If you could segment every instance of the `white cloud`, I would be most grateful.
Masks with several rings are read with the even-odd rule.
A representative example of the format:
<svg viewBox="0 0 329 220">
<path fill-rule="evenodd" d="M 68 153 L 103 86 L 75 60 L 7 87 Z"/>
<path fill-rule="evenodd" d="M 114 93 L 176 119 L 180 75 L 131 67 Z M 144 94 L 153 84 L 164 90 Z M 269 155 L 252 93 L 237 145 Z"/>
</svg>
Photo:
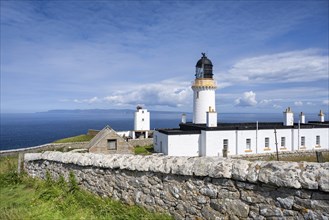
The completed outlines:
<svg viewBox="0 0 329 220">
<path fill-rule="evenodd" d="M 303 106 L 303 102 L 301 101 L 295 101 L 294 104 L 296 106 Z"/>
<path fill-rule="evenodd" d="M 311 49 L 306 49 L 308 50 L 293 51 L 255 57 L 244 59 L 237 62 L 226 74 L 222 74 L 222 85 L 226 86 L 237 82 L 260 83 L 276 83 L 299 82 L 310 82 L 319 80 L 328 79 L 328 55 L 323 54 L 321 50 Z"/>
<path fill-rule="evenodd" d="M 244 107 L 253 106 L 257 105 L 256 96 L 256 94 L 252 91 L 248 91 L 250 92 L 244 92 L 242 97 L 240 97 L 237 99 L 235 101 L 236 106 L 240 106 Z"/>
<path fill-rule="evenodd" d="M 324 105 L 328 105 L 329 107 L 329 100 L 325 100 L 321 103 Z"/>
<path fill-rule="evenodd" d="M 280 105 L 274 104 L 272 107 L 275 109 L 282 109 L 282 106 Z"/>
<path fill-rule="evenodd" d="M 102 102 L 102 100 L 97 97 L 92 97 L 94 98 L 86 99 L 74 99 L 73 102 L 78 103 L 83 103 L 92 104 Z"/>
<path fill-rule="evenodd" d="M 126 88 L 124 90 L 113 92 L 113 94 L 102 98 L 94 97 L 90 99 L 83 99 L 81 100 L 75 99 L 74 102 L 79 103 L 90 103 L 88 104 L 99 102 L 106 103 L 110 103 L 117 106 L 134 106 L 140 104 L 146 106 L 159 106 L 178 107 L 187 106 L 191 104 L 192 98 L 192 91 L 188 83 L 180 83 L 173 80 L 167 80 L 159 83 L 151 83 L 147 84 L 130 86 L 132 89 Z"/>
</svg>

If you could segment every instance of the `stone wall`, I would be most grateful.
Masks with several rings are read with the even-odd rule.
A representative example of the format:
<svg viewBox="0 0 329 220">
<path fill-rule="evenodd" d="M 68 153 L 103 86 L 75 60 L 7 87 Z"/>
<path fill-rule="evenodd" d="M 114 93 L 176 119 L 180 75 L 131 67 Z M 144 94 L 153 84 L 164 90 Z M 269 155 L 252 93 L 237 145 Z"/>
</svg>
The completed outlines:
<svg viewBox="0 0 329 220">
<path fill-rule="evenodd" d="M 80 185 L 86 189 L 102 196 L 106 196 L 121 200 L 129 204 L 135 204 L 143 206 L 150 210 L 168 212 L 172 214 L 176 219 L 307 219 L 329 219 L 329 163 L 283 162 L 252 162 L 241 160 L 212 157 L 174 157 L 153 155 L 149 156 L 119 155 L 105 155 L 51 152 L 25 154 L 25 169 L 30 176 L 45 178 L 47 169 L 55 179 L 62 175 L 66 177 L 73 171 Z"/>
<path fill-rule="evenodd" d="M 14 155 L 18 153 L 28 153 L 45 151 L 58 150 L 65 151 L 69 151 L 73 149 L 87 149 L 88 147 L 88 143 L 90 142 L 72 142 L 70 143 L 50 143 L 36 146 L 24 148 L 17 149 L 7 150 L 0 151 L 0 156 L 3 156 Z"/>
<path fill-rule="evenodd" d="M 135 147 L 138 146 L 146 146 L 153 145 L 153 138 L 147 138 L 145 139 L 128 139 L 128 141 L 131 145 Z"/>
</svg>

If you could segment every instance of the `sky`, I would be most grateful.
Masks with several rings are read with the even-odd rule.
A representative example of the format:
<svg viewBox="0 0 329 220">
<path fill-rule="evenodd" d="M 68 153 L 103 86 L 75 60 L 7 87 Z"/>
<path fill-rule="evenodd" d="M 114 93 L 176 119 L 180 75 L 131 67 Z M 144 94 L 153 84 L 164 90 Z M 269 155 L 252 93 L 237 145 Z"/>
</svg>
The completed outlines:
<svg viewBox="0 0 329 220">
<path fill-rule="evenodd" d="M 195 77 L 195 66 L 204 51 L 213 64 L 214 76 L 218 86 L 216 93 L 216 110 L 220 113 L 268 113 L 283 112 L 289 105 L 294 112 L 302 112 L 318 113 L 320 109 L 329 114 L 328 33 L 329 1 L 143 1 L 90 1 L 86 0 L 74 1 L 1 1 L 1 113 L 20 113 L 37 112 L 58 109 L 134 109 L 138 104 L 152 110 L 192 112 L 193 98 L 191 84 Z"/>
</svg>

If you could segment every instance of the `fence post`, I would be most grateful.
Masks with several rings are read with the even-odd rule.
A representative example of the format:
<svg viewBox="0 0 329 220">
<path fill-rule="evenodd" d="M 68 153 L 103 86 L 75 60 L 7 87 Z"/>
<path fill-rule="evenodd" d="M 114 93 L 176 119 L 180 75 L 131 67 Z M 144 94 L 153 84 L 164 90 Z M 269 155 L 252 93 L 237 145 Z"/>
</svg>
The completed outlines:
<svg viewBox="0 0 329 220">
<path fill-rule="evenodd" d="M 324 161 L 323 157 L 322 152 L 320 152 L 316 151 L 316 156 L 318 164 L 319 163 L 323 163 Z"/>
<path fill-rule="evenodd" d="M 226 146 L 224 146 L 223 151 L 223 157 L 226 158 L 227 158 L 228 151 L 228 147 Z"/>
<path fill-rule="evenodd" d="M 21 172 L 22 163 L 23 153 L 18 153 L 18 160 L 17 169 L 17 173 L 20 174 Z"/>
</svg>

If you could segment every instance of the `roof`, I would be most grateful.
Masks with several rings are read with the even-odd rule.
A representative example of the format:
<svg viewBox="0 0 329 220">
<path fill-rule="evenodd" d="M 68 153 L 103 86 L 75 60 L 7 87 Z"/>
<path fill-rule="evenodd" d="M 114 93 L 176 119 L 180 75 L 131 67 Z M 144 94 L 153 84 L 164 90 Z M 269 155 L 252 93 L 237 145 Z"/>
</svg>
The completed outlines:
<svg viewBox="0 0 329 220">
<path fill-rule="evenodd" d="M 179 124 L 180 128 L 168 129 L 160 129 L 156 131 L 169 135 L 196 134 L 200 134 L 201 130 L 212 131 L 238 130 L 257 130 L 257 125 L 254 121 L 249 123 L 218 123 L 216 127 L 207 127 L 206 124 L 183 123 Z M 298 129 L 299 126 L 297 122 L 292 126 L 285 126 L 280 122 L 258 122 L 258 130 L 273 129 Z M 329 128 L 329 121 L 323 122 L 315 122 L 313 121 L 305 124 L 300 124 L 300 129 L 325 128 Z"/>
<path fill-rule="evenodd" d="M 201 64 L 213 66 L 211 60 L 206 57 L 205 53 L 202 53 L 202 55 L 201 59 L 199 59 L 196 65 L 196 67 L 200 67 L 200 68 L 204 66 Z"/>
</svg>

